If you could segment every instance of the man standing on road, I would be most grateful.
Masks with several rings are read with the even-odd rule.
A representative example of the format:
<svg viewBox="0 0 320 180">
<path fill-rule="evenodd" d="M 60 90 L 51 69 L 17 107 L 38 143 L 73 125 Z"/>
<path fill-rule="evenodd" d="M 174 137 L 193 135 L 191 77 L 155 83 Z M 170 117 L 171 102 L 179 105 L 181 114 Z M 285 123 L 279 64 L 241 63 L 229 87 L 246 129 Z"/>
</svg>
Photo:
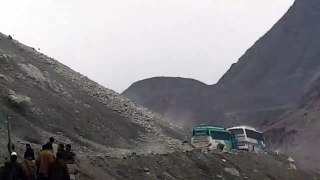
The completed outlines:
<svg viewBox="0 0 320 180">
<path fill-rule="evenodd" d="M 30 144 L 26 144 L 26 150 L 24 156 L 24 157 L 28 157 L 28 159 L 33 160 L 35 160 L 35 157 L 33 149 L 32 149 Z"/>
<path fill-rule="evenodd" d="M 49 140 L 48 144 L 52 147 L 48 147 L 51 148 L 52 148 L 52 152 L 54 157 L 56 158 L 56 155 L 58 150 L 58 146 L 55 142 L 55 141 L 54 137 L 50 137 Z"/>
<path fill-rule="evenodd" d="M 17 162 L 17 154 L 16 152 L 12 152 L 10 158 L 10 162 L 6 162 L 4 168 L 3 166 L 2 179 L 5 180 L 24 180 L 24 175 L 23 170 L 21 164 Z"/>
<path fill-rule="evenodd" d="M 25 178 L 25 180 L 35 180 L 36 176 L 36 170 L 37 170 L 36 166 L 34 162 L 34 154 L 33 150 L 32 150 L 30 145 L 27 144 L 27 148 L 25 153 L 24 155 L 24 159 L 21 163 L 23 170 Z"/>
<path fill-rule="evenodd" d="M 75 161 L 75 158 L 76 154 L 71 150 L 71 146 L 72 145 L 68 144 L 66 146 L 66 161 L 71 180 L 79 180 L 79 174 L 77 165 Z"/>
<path fill-rule="evenodd" d="M 51 163 L 49 172 L 50 180 L 70 180 L 70 178 L 67 166 L 65 160 L 63 158 L 63 154 L 62 152 L 58 152 L 57 155 L 57 159 L 52 163 Z"/>
<path fill-rule="evenodd" d="M 38 176 L 40 180 L 49 180 L 49 172 L 50 162 L 51 164 L 54 160 L 53 154 L 50 150 L 50 148 L 48 144 L 47 144 L 43 146 L 43 151 L 41 151 L 38 158 L 39 158 L 39 165 Z"/>
</svg>

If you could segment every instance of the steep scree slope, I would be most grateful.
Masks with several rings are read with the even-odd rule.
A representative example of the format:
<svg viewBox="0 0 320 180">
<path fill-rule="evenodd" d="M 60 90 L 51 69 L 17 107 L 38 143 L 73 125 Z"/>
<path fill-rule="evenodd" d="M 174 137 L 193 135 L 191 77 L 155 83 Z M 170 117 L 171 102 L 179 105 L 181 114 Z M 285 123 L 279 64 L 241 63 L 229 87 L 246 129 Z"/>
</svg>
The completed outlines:
<svg viewBox="0 0 320 180">
<path fill-rule="evenodd" d="M 61 135 L 64 141 L 70 141 L 78 145 L 84 150 L 93 149 L 97 149 L 104 150 L 108 148 L 115 148 L 134 149 L 139 146 L 139 150 L 160 151 L 172 150 L 181 143 L 176 139 L 182 139 L 179 128 L 171 123 L 163 119 L 156 114 L 142 107 L 135 104 L 130 100 L 123 97 L 111 90 L 107 89 L 84 76 L 59 63 L 51 58 L 47 57 L 31 48 L 23 45 L 14 40 L 11 40 L 6 36 L 0 33 L 0 129 L 5 127 L 4 121 L 7 114 L 12 116 L 11 123 L 14 137 L 34 143 L 44 143 L 49 135 Z M 158 148 L 152 149 L 152 144 L 156 144 Z M 46 138 L 43 134 L 47 134 Z"/>
</svg>

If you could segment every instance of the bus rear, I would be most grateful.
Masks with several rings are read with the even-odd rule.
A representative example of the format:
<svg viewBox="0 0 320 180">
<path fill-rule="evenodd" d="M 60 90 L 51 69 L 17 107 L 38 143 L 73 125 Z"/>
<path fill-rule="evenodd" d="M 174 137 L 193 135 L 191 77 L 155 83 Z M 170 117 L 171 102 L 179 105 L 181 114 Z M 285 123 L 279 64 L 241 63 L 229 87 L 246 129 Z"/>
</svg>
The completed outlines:
<svg viewBox="0 0 320 180">
<path fill-rule="evenodd" d="M 266 147 L 264 141 L 263 133 L 258 131 L 251 127 L 244 126 L 241 126 L 237 127 L 229 128 L 228 130 L 234 134 L 238 142 L 238 149 L 242 150 L 255 151 L 263 150 Z"/>
<path fill-rule="evenodd" d="M 233 136 L 231 132 L 224 128 L 211 126 L 200 126 L 193 129 L 193 136 L 191 140 L 191 144 L 197 149 L 207 149 L 211 150 L 213 149 L 217 149 L 219 144 L 223 145 L 225 150 L 235 149 L 237 148 L 236 141 L 235 137 Z"/>
<path fill-rule="evenodd" d="M 211 145 L 212 139 L 210 135 L 210 133 L 208 129 L 209 128 L 205 128 L 201 127 L 202 128 L 197 128 L 193 129 L 193 135 L 191 139 L 191 145 L 198 149 L 210 148 L 212 144 Z"/>
<path fill-rule="evenodd" d="M 229 150 L 233 149 L 233 146 L 232 135 L 229 131 L 225 130 L 220 130 L 214 129 L 216 130 L 211 130 L 212 144 L 215 148 L 220 144 L 224 145 L 224 150 Z"/>
<path fill-rule="evenodd" d="M 253 129 L 245 129 L 247 140 L 249 143 L 249 150 L 256 151 L 260 151 L 266 148 L 264 137 L 262 132 L 257 131 Z"/>
</svg>

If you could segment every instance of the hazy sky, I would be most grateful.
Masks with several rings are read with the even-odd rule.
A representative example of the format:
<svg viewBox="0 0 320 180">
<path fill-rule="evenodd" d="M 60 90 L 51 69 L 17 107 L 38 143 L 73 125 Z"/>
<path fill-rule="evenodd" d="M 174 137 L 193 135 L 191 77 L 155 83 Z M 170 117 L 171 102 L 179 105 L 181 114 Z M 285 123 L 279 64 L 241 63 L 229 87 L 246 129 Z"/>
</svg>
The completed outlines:
<svg viewBox="0 0 320 180">
<path fill-rule="evenodd" d="M 176 76 L 193 78 L 209 84 L 214 84 L 240 56 L 280 18 L 293 3 L 293 0 L 93 0 L 0 0 L 0 32 L 7 34 L 14 34 L 14 38 L 30 46 L 41 49 L 40 51 L 52 57 L 111 89 L 121 92 L 135 81 L 156 76 Z"/>
</svg>

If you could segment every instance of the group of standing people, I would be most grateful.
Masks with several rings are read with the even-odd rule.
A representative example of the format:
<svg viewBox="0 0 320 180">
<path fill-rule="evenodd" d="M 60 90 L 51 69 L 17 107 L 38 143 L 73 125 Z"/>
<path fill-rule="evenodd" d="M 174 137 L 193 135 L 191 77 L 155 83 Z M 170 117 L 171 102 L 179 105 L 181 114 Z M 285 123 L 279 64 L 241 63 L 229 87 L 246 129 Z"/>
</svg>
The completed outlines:
<svg viewBox="0 0 320 180">
<path fill-rule="evenodd" d="M 15 151 L 14 152 L 15 148 L 9 148 L 10 160 L 1 168 L 0 175 L 0 180 L 79 180 L 78 170 L 77 166 L 75 162 L 75 153 L 71 149 L 71 145 L 69 144 L 66 145 L 62 144 L 56 145 L 52 136 L 49 140 L 49 142 L 42 146 L 42 150 L 39 151 L 37 159 L 33 150 L 30 145 L 31 144 L 26 144 L 26 150 L 24 154 L 24 158 L 21 162 L 17 162 L 18 155 Z"/>
</svg>

